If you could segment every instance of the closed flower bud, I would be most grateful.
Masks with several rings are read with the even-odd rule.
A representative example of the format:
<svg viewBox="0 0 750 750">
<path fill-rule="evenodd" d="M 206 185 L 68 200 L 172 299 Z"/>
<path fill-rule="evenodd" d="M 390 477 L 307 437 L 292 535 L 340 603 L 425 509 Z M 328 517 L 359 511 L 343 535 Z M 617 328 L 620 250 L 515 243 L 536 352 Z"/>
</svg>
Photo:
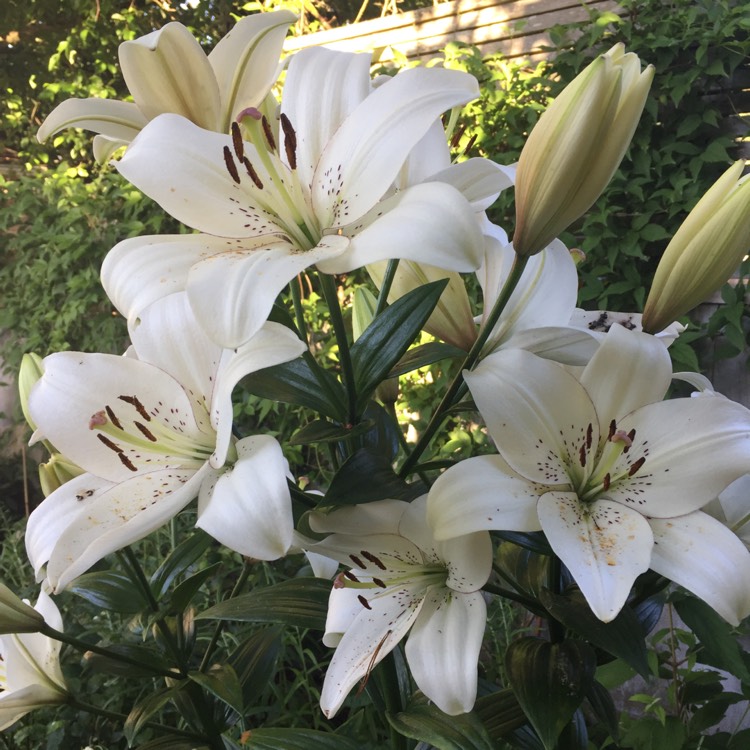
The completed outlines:
<svg viewBox="0 0 750 750">
<path fill-rule="evenodd" d="M 23 355 L 19 373 L 18 380 L 19 394 L 21 406 L 24 417 L 33 431 L 36 427 L 28 412 L 28 402 L 29 396 L 33 387 L 42 376 L 44 371 L 41 357 L 34 353 L 27 353 Z"/>
<path fill-rule="evenodd" d="M 44 622 L 44 617 L 32 607 L 24 602 L 8 588 L 0 583 L 0 634 L 17 633 L 31 633 L 39 631 Z"/>
<path fill-rule="evenodd" d="M 662 329 L 703 301 L 719 288 L 739 266 L 750 244 L 750 179 L 740 178 L 745 162 L 740 160 L 730 167 L 708 191 L 689 214 L 669 244 L 660 261 L 646 303 L 643 316 L 643 329 L 652 333 Z"/>
<path fill-rule="evenodd" d="M 39 465 L 39 475 L 41 488 L 45 497 L 49 495 L 67 482 L 84 473 L 84 470 L 60 454 L 60 453 L 54 452 L 46 463 Z"/>
<path fill-rule="evenodd" d="M 519 161 L 516 176 L 516 227 L 513 244 L 517 254 L 526 256 L 538 253 L 593 205 L 616 171 L 629 144 L 643 109 L 655 70 L 650 65 L 642 72 L 639 58 L 633 53 L 625 53 L 623 45 L 619 44 L 596 59 L 569 84 L 544 113 L 528 138 Z"/>
</svg>

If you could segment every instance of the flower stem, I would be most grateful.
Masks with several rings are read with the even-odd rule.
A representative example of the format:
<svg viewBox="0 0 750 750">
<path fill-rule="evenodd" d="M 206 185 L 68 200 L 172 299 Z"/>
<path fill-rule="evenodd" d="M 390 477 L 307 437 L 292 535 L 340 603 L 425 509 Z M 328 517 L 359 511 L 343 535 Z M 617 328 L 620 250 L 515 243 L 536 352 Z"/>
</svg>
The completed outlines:
<svg viewBox="0 0 750 750">
<path fill-rule="evenodd" d="M 410 455 L 405 460 L 399 472 L 399 476 L 403 478 L 409 475 L 424 451 L 428 446 L 441 424 L 447 411 L 453 404 L 463 384 L 463 371 L 472 369 L 477 363 L 487 340 L 520 280 L 529 258 L 516 256 L 508 277 L 493 307 L 491 312 L 471 349 L 464 360 L 460 369 L 448 389 Z"/>
<path fill-rule="evenodd" d="M 338 298 L 337 289 L 334 277 L 320 272 L 319 276 L 331 319 L 338 347 L 342 376 L 348 399 L 348 420 L 351 425 L 355 424 L 357 420 L 357 398 L 354 373 L 350 352 L 346 329 Z"/>
<path fill-rule="evenodd" d="M 63 632 L 59 631 L 44 623 L 40 629 L 41 633 L 48 637 L 66 644 L 82 652 L 92 652 L 117 661 L 150 671 L 155 675 L 178 679 L 184 677 L 184 673 L 174 670 L 165 670 L 126 656 L 120 653 L 101 646 L 84 641 Z"/>
<path fill-rule="evenodd" d="M 305 343 L 309 345 L 306 326 L 304 317 L 304 313 L 301 302 L 300 281 L 299 275 L 289 283 L 290 291 L 292 298 L 295 315 L 295 319 L 298 330 L 298 334 Z"/>
<path fill-rule="evenodd" d="M 391 259 L 388 263 L 386 271 L 384 275 L 380 289 L 375 313 L 375 317 L 381 314 L 387 305 L 387 300 L 395 275 L 399 263 L 399 259 Z"/>
</svg>

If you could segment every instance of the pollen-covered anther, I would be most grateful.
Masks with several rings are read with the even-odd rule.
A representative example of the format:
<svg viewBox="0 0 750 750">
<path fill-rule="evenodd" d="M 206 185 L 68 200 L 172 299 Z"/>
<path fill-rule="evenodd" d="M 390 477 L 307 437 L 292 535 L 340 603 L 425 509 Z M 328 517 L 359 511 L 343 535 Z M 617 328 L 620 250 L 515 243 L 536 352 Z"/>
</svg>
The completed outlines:
<svg viewBox="0 0 750 750">
<path fill-rule="evenodd" d="M 275 152 L 277 148 L 274 136 L 269 122 L 266 116 L 263 114 L 261 121 L 262 126 L 265 137 L 271 151 Z"/>
<path fill-rule="evenodd" d="M 370 562 L 376 565 L 379 569 L 384 570 L 388 569 L 386 567 L 378 557 L 371 553 L 365 550 L 361 550 L 361 555 Z"/>
<path fill-rule="evenodd" d="M 628 476 L 632 477 L 644 464 L 646 460 L 645 457 L 641 457 L 632 464 L 631 465 L 628 472 Z"/>
<path fill-rule="evenodd" d="M 244 146 L 241 132 L 239 126 L 235 121 L 231 125 L 231 134 L 233 147 L 235 154 L 240 161 L 242 161 L 244 154 Z"/>
<path fill-rule="evenodd" d="M 223 155 L 226 168 L 236 185 L 240 183 L 240 176 L 235 163 L 231 152 L 228 146 L 223 146 Z"/>
<path fill-rule="evenodd" d="M 343 574 L 346 578 L 352 581 L 352 582 L 359 583 L 359 580 L 353 572 L 349 571 L 345 571 Z"/>
<path fill-rule="evenodd" d="M 372 608 L 367 599 L 362 595 L 358 595 L 358 599 L 364 608 L 371 610 Z"/>
<path fill-rule="evenodd" d="M 107 424 L 108 420 L 105 410 L 101 410 L 96 412 L 90 417 L 89 422 L 89 429 L 92 430 L 96 429 L 96 428 Z"/>
<path fill-rule="evenodd" d="M 122 425 L 112 409 L 109 405 L 105 406 L 106 413 L 113 425 L 119 429 L 122 429 Z"/>
<path fill-rule="evenodd" d="M 296 150 L 297 152 L 297 142 L 296 133 L 289 119 L 286 114 L 282 113 L 280 117 L 281 126 L 285 137 L 285 150 L 289 166 L 292 170 L 296 169 L 297 165 Z"/>
<path fill-rule="evenodd" d="M 257 172 L 247 158 L 248 157 L 243 157 L 242 162 L 245 168 L 247 173 L 250 177 L 258 189 L 263 189 L 263 183 L 260 178 Z"/>
<path fill-rule="evenodd" d="M 121 395 L 117 398 L 133 406 L 138 412 L 147 422 L 151 420 L 151 416 L 146 410 L 144 406 L 136 396 L 129 396 Z"/>
<path fill-rule="evenodd" d="M 134 422 L 134 424 L 139 431 L 149 440 L 152 442 L 157 442 L 157 438 L 144 425 L 139 422 Z"/>
</svg>

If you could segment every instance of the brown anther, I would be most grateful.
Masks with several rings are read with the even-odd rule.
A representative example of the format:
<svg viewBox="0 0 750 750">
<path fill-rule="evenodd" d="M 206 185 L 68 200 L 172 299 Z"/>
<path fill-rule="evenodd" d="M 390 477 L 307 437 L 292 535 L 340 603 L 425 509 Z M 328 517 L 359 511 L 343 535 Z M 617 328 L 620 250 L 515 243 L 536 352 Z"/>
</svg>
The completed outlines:
<svg viewBox="0 0 750 750">
<path fill-rule="evenodd" d="M 358 568 L 363 569 L 366 567 L 365 563 L 358 557 L 356 555 L 350 554 L 349 556 L 350 558 Z"/>
<path fill-rule="evenodd" d="M 472 135 L 469 141 L 463 151 L 463 155 L 469 154 L 468 153 L 475 143 L 477 139 L 477 134 L 473 134 L 475 135 Z"/>
<path fill-rule="evenodd" d="M 119 429 L 123 429 L 121 424 L 116 416 L 114 412 L 108 404 L 105 408 L 107 414 L 111 422 Z"/>
<path fill-rule="evenodd" d="M 460 140 L 464 133 L 466 129 L 465 125 L 458 128 L 451 139 L 450 144 L 450 149 L 456 149 Z"/>
<path fill-rule="evenodd" d="M 236 184 L 240 184 L 240 177 L 235 163 L 230 150 L 227 146 L 223 146 L 223 153 L 226 169 Z"/>
<path fill-rule="evenodd" d="M 383 570 L 387 569 L 385 565 L 373 554 L 365 550 L 361 550 L 361 555 L 370 562 L 376 565 L 379 569 Z"/>
<path fill-rule="evenodd" d="M 610 423 L 608 436 L 607 440 L 610 441 L 617 430 L 616 421 L 613 419 Z"/>
<path fill-rule="evenodd" d="M 293 170 L 297 168 L 297 161 L 296 157 L 297 145 L 296 133 L 289 119 L 283 112 L 280 117 L 281 126 L 285 137 L 285 150 L 289 166 Z"/>
<path fill-rule="evenodd" d="M 258 189 L 263 189 L 263 183 L 247 157 L 244 157 L 242 162 L 248 174 Z"/>
<path fill-rule="evenodd" d="M 261 120 L 262 128 L 268 144 L 271 151 L 276 151 L 277 148 L 273 132 L 271 128 L 270 123 L 265 115 L 263 115 Z"/>
<path fill-rule="evenodd" d="M 125 454 L 121 452 L 122 453 L 118 453 L 118 457 L 120 460 L 130 471 L 137 472 L 137 468 L 128 458 Z"/>
<path fill-rule="evenodd" d="M 151 415 L 147 412 L 145 408 L 138 398 L 134 396 L 129 396 L 119 395 L 118 399 L 130 404 L 131 404 L 146 421 L 151 421 Z"/>
<path fill-rule="evenodd" d="M 586 450 L 590 450 L 592 443 L 593 432 L 593 428 L 591 423 L 588 424 L 586 435 Z"/>
<path fill-rule="evenodd" d="M 96 437 L 106 446 L 118 454 L 123 454 L 123 449 L 116 444 L 111 440 L 105 436 L 100 433 L 98 433 Z"/>
<path fill-rule="evenodd" d="M 636 433 L 635 427 L 634 429 L 633 427 L 628 434 L 629 443 L 623 451 L 623 453 L 627 453 L 631 446 L 632 446 Z"/>
<path fill-rule="evenodd" d="M 367 599 L 362 595 L 358 595 L 358 599 L 362 605 L 364 607 L 369 610 L 373 609 L 372 608 Z"/>
<path fill-rule="evenodd" d="M 345 571 L 343 574 L 346 578 L 356 583 L 359 583 L 359 579 L 355 576 L 355 574 L 350 571 Z"/>
<path fill-rule="evenodd" d="M 632 476 L 642 467 L 645 462 L 645 457 L 641 457 L 632 464 L 631 465 L 628 472 L 628 476 Z"/>
<path fill-rule="evenodd" d="M 134 423 L 137 428 L 146 438 L 152 442 L 157 442 L 157 438 L 143 425 L 139 422 L 134 421 Z"/>
<path fill-rule="evenodd" d="M 232 121 L 231 128 L 231 134 L 234 151 L 238 159 L 242 161 L 244 154 L 244 146 L 241 132 L 238 123 Z"/>
<path fill-rule="evenodd" d="M 100 410 L 92 415 L 89 420 L 89 429 L 93 430 L 100 426 L 107 424 L 107 417 L 104 410 Z"/>
<path fill-rule="evenodd" d="M 582 467 L 585 467 L 586 463 L 586 446 L 582 445 L 579 451 L 579 462 Z"/>
<path fill-rule="evenodd" d="M 377 586 L 384 589 L 388 587 L 386 585 L 381 579 L 374 577 L 373 576 L 372 580 Z"/>
</svg>

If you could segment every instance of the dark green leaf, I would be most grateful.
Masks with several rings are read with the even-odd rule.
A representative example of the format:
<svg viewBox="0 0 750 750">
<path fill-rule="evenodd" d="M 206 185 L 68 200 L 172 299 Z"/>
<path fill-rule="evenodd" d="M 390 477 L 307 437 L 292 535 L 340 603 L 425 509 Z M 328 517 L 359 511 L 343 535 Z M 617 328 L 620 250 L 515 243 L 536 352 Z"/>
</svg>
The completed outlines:
<svg viewBox="0 0 750 750">
<path fill-rule="evenodd" d="M 166 592 L 174 579 L 185 571 L 198 560 L 214 541 L 209 535 L 201 530 L 196 529 L 193 534 L 177 546 L 151 577 L 150 582 L 154 596 L 158 599 Z"/>
<path fill-rule="evenodd" d="M 542 555 L 552 555 L 552 550 L 542 532 L 528 532 L 494 531 L 492 535 L 504 541 L 511 542 L 524 548 Z"/>
<path fill-rule="evenodd" d="M 526 716 L 511 688 L 506 688 L 480 698 L 476 701 L 474 712 L 483 724 L 492 742 L 498 742 L 508 734 L 526 723 Z"/>
<path fill-rule="evenodd" d="M 447 280 L 439 280 L 414 289 L 396 301 L 377 316 L 352 346 L 350 352 L 355 375 L 355 384 L 359 407 L 364 406 L 375 389 L 404 354 L 421 329 L 436 305 L 442 292 L 447 284 Z"/>
<path fill-rule="evenodd" d="M 328 600 L 332 584 L 329 580 L 313 578 L 299 578 L 281 582 L 269 587 L 256 589 L 250 593 L 224 601 L 197 615 L 195 619 L 207 619 L 230 620 L 248 622 L 276 622 L 301 627 L 323 630 L 328 610 Z"/>
<path fill-rule="evenodd" d="M 189 679 L 196 683 L 235 711 L 241 716 L 244 714 L 244 705 L 241 686 L 237 675 L 232 667 L 227 664 L 215 664 L 207 672 L 191 671 L 188 675 Z"/>
<path fill-rule="evenodd" d="M 261 729 L 251 730 L 248 734 L 247 739 L 242 746 L 244 750 L 361 750 L 361 745 L 346 738 L 330 733 L 307 729 Z"/>
<path fill-rule="evenodd" d="M 598 681 L 594 680 L 586 693 L 586 697 L 599 723 L 603 725 L 614 739 L 617 740 L 619 730 L 618 713 L 616 709 L 610 692 Z"/>
<path fill-rule="evenodd" d="M 99 608 L 127 614 L 133 614 L 142 611 L 147 605 L 139 587 L 132 582 L 130 578 L 120 573 L 113 571 L 96 571 L 84 574 L 73 581 L 67 589 L 73 593 L 85 599 Z"/>
<path fill-rule="evenodd" d="M 301 445 L 317 443 L 337 442 L 361 435 L 373 427 L 373 421 L 367 420 L 359 423 L 353 427 L 346 427 L 324 420 L 314 420 L 297 431 L 288 441 L 290 445 Z"/>
<path fill-rule="evenodd" d="M 506 578 L 511 580 L 517 591 L 538 598 L 541 591 L 548 583 L 549 556 L 537 553 L 509 542 L 502 542 L 499 547 L 496 556 L 496 563 Z"/>
<path fill-rule="evenodd" d="M 133 644 L 108 644 L 104 646 L 110 651 L 142 664 L 142 667 L 92 652 L 87 652 L 84 657 L 86 665 L 94 671 L 133 677 L 153 676 L 155 672 L 170 670 L 171 666 L 160 654 L 151 649 L 144 646 Z"/>
<path fill-rule="evenodd" d="M 554 594 L 546 589 L 540 592 L 540 601 L 552 616 L 568 628 L 595 646 L 623 660 L 645 678 L 650 677 L 645 636 L 633 611 L 626 605 L 611 622 L 604 623 L 594 615 L 582 594 L 576 590 L 565 596 Z"/>
<path fill-rule="evenodd" d="M 401 734 L 412 739 L 427 743 L 439 750 L 492 750 L 493 744 L 478 717 L 473 713 L 450 716 L 444 713 L 433 704 L 427 702 L 423 696 L 416 696 L 405 711 L 393 715 L 387 714 L 386 717 L 391 725 Z"/>
<path fill-rule="evenodd" d="M 196 740 L 191 740 L 169 736 L 165 736 L 147 742 L 138 746 L 137 750 L 208 750 L 208 746 Z"/>
<path fill-rule="evenodd" d="M 245 705 L 252 705 L 270 681 L 274 673 L 281 643 L 281 626 L 275 626 L 257 631 L 252 634 L 236 647 L 227 660 L 236 673 L 242 688 Z"/>
<path fill-rule="evenodd" d="M 123 728 L 123 732 L 130 746 L 132 746 L 134 739 L 145 723 L 175 696 L 179 691 L 179 687 L 172 687 L 170 688 L 162 688 L 153 693 L 147 695 L 135 704 L 124 723 Z"/>
<path fill-rule="evenodd" d="M 506 652 L 505 666 L 508 679 L 517 699 L 547 750 L 554 750 L 560 734 L 572 718 L 592 684 L 595 667 L 595 657 L 592 649 L 585 643 L 573 640 L 551 643 L 535 637 L 525 637 L 511 643 Z"/>
<path fill-rule="evenodd" d="M 332 479 L 324 500 L 321 504 L 330 505 L 345 505 L 365 503 L 385 499 L 393 499 L 410 500 L 420 493 L 420 489 L 408 484 L 395 473 L 390 462 L 384 457 L 365 449 L 360 449 L 347 459 Z"/>
<path fill-rule="evenodd" d="M 222 563 L 218 562 L 197 572 L 180 583 L 174 590 L 168 600 L 167 606 L 169 611 L 176 612 L 181 612 L 186 609 L 201 586 L 213 575 L 220 569 Z"/>
<path fill-rule="evenodd" d="M 700 599 L 687 596 L 673 603 L 678 614 L 699 640 L 703 650 L 701 659 L 706 663 L 727 671 L 746 683 L 750 683 L 750 673 L 742 657 L 742 650 L 729 624 L 708 605 Z"/>
<path fill-rule="evenodd" d="M 312 360 L 299 358 L 292 361 L 254 372 L 243 379 L 242 384 L 250 393 L 264 398 L 307 407 L 338 422 L 345 422 L 345 413 L 346 395 L 343 388 L 337 379 Z"/>
<path fill-rule="evenodd" d="M 414 370 L 445 359 L 460 358 L 465 358 L 467 353 L 457 347 L 441 342 L 429 342 L 409 350 L 405 353 L 388 374 L 387 377 L 396 377 Z"/>
</svg>

